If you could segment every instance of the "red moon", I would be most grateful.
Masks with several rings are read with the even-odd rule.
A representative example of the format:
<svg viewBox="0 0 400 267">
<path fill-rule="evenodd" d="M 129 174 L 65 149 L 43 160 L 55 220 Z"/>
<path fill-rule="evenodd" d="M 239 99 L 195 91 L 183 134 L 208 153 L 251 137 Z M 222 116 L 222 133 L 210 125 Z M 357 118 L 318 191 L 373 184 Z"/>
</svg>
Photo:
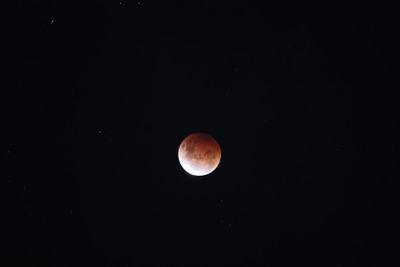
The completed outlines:
<svg viewBox="0 0 400 267">
<path fill-rule="evenodd" d="M 217 141 L 211 136 L 207 134 L 203 133 L 195 133 L 186 137 L 181 143 L 179 147 L 178 154 L 178 158 L 181 165 L 185 171 L 192 175 L 197 176 L 203 176 L 208 174 L 212 172 L 216 169 L 220 162 L 221 158 L 221 150 L 219 145 Z"/>
</svg>

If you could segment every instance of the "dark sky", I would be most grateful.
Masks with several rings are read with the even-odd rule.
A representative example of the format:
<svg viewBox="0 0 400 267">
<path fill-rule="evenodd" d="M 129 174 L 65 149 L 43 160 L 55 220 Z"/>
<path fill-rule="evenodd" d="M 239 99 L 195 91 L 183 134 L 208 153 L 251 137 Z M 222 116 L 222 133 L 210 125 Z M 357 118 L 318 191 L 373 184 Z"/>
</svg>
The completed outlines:
<svg viewBox="0 0 400 267">
<path fill-rule="evenodd" d="M 322 266 L 395 266 L 394 255 L 399 249 L 393 233 L 400 222 L 394 195 L 398 191 L 394 173 L 398 100 L 390 94 L 398 89 L 398 51 L 400 36 L 395 8 L 387 6 L 326 4 L 314 5 L 276 1 L 280 4 L 243 1 L 160 1 L 76 0 L 72 1 L 15 1 L 10 8 L 1 47 L 5 54 L 2 61 L 6 74 L 2 82 L 1 112 L 6 144 L 2 149 L 2 161 L 6 162 L 6 176 L 1 186 L 6 198 L 4 237 L 7 246 L 2 261 L 33 266 L 77 266 L 81 265 L 138 266 L 145 264 L 159 266 L 223 266 L 235 264 L 242 266 L 296 266 L 313 263 Z M 215 172 L 196 181 L 180 167 L 176 151 L 183 138 L 194 132 L 205 132 L 217 138 L 222 150 L 222 162 Z"/>
</svg>

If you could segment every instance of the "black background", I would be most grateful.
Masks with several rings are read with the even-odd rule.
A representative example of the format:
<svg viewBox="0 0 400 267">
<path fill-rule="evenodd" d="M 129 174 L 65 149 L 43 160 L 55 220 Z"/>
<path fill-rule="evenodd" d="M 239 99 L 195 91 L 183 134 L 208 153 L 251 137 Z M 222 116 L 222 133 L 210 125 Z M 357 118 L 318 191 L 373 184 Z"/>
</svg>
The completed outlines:
<svg viewBox="0 0 400 267">
<path fill-rule="evenodd" d="M 2 154 L 7 173 L 1 184 L 6 196 L 3 260 L 9 263 L 43 266 L 75 266 L 81 264 L 100 264 L 110 266 L 165 265 L 240 265 L 244 266 L 310 264 L 345 266 L 375 265 L 394 266 L 398 247 L 394 232 L 399 223 L 395 194 L 398 190 L 394 173 L 397 117 L 395 91 L 400 33 L 397 26 L 396 10 L 389 6 L 327 4 L 310 5 L 281 2 L 277 4 L 246 1 L 102 1 L 17 1 L 8 9 L 2 46 L 5 75 L 2 81 L 2 126 L 7 130 Z M 177 149 L 183 138 L 192 132 L 208 132 L 219 141 L 223 152 L 221 164 L 215 172 L 197 181 L 185 173 L 177 161 Z"/>
</svg>

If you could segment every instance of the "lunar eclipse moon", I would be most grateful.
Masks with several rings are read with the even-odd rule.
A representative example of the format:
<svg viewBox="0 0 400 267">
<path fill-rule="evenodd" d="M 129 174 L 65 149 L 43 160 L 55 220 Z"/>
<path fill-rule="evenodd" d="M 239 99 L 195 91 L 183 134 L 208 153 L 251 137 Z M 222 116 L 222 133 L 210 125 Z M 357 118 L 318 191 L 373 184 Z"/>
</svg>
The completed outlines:
<svg viewBox="0 0 400 267">
<path fill-rule="evenodd" d="M 217 141 L 211 136 L 207 134 L 203 133 L 195 133 L 186 137 L 181 143 L 179 147 L 178 154 L 178 158 L 181 165 L 184 170 L 190 174 L 196 176 L 203 176 L 209 174 L 215 170 L 219 164 L 221 159 L 221 150 L 219 145 Z"/>
</svg>

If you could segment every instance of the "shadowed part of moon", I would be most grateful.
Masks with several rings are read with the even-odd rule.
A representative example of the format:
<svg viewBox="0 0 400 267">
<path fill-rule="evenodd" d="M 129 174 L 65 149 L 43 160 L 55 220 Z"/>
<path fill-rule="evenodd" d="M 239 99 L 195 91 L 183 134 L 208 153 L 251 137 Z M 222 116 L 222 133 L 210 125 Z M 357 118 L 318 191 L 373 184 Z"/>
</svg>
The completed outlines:
<svg viewBox="0 0 400 267">
<path fill-rule="evenodd" d="M 219 145 L 215 139 L 209 135 L 204 133 L 196 133 L 186 137 L 182 142 L 180 146 L 178 151 L 178 155 L 179 161 L 183 168 L 190 174 L 197 176 L 201 176 L 206 175 L 210 173 L 216 169 L 220 161 L 221 157 L 221 150 Z"/>
</svg>

